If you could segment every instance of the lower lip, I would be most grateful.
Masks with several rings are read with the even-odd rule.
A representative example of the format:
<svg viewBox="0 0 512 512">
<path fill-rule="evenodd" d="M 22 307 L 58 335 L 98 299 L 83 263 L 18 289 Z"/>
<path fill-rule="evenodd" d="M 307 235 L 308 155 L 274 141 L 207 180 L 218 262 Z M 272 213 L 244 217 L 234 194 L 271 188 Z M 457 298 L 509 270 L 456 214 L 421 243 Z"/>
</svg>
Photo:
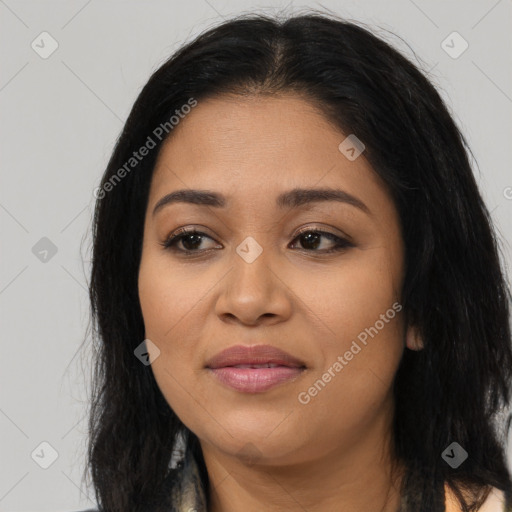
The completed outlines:
<svg viewBox="0 0 512 512">
<path fill-rule="evenodd" d="M 293 367 L 279 366 L 270 368 L 246 368 L 226 367 L 211 369 L 210 370 L 221 382 L 234 389 L 241 392 L 252 393 L 262 392 L 280 384 L 294 379 L 302 373 L 303 368 Z"/>
</svg>

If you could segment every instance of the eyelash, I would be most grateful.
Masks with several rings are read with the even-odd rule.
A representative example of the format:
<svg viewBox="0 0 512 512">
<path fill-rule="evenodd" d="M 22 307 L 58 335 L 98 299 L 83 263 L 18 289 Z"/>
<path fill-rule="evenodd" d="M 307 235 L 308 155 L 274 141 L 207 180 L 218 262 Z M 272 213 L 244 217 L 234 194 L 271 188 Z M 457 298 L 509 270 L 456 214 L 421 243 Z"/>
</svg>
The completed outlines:
<svg viewBox="0 0 512 512">
<path fill-rule="evenodd" d="M 199 235 L 212 239 L 204 233 L 193 228 L 182 228 L 163 242 L 159 244 L 165 249 L 182 254 L 187 257 L 191 257 L 210 250 L 185 250 L 176 248 L 176 244 L 184 238 L 190 235 Z M 294 239 L 295 240 L 304 234 L 311 233 L 322 235 L 331 240 L 337 242 L 336 246 L 328 250 L 319 251 L 310 249 L 302 249 L 303 251 L 324 254 L 329 254 L 342 251 L 355 245 L 345 239 L 337 236 L 332 233 L 315 229 L 308 228 L 299 232 Z"/>
</svg>

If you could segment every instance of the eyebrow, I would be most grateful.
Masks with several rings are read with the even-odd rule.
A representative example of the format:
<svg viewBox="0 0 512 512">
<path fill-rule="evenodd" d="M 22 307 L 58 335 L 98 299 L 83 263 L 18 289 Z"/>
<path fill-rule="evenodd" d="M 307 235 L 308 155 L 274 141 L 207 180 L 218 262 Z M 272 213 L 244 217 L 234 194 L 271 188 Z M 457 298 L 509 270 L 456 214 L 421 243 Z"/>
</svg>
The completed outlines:
<svg viewBox="0 0 512 512">
<path fill-rule="evenodd" d="M 296 188 L 279 195 L 276 201 L 277 206 L 282 209 L 287 208 L 295 208 L 312 203 L 318 202 L 335 201 L 345 203 L 355 207 L 371 215 L 369 208 L 358 198 L 341 189 L 323 188 L 306 189 L 302 188 Z M 175 203 L 184 203 L 221 208 L 225 207 L 227 202 L 226 197 L 221 194 L 207 190 L 183 189 L 168 193 L 158 201 L 153 210 L 153 217 L 159 211 L 166 206 Z"/>
</svg>

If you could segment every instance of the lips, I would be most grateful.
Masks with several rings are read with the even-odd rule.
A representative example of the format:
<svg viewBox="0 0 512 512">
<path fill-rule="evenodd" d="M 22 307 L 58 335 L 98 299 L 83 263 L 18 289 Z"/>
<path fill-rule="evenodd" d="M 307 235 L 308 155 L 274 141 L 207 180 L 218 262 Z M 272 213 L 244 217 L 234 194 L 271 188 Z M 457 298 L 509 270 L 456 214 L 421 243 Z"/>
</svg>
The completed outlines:
<svg viewBox="0 0 512 512">
<path fill-rule="evenodd" d="M 238 345 L 229 348 L 219 353 L 207 362 L 206 367 L 216 380 L 226 387 L 241 393 L 263 393 L 288 382 L 293 382 L 303 374 L 306 368 L 305 364 L 295 357 L 275 347 L 268 345 L 246 346 Z"/>
<path fill-rule="evenodd" d="M 276 367 L 305 368 L 304 362 L 282 350 L 269 345 L 259 345 L 251 346 L 237 345 L 228 348 L 217 354 L 206 363 L 206 368 L 215 369 L 227 367 L 248 368 L 272 368 Z"/>
</svg>

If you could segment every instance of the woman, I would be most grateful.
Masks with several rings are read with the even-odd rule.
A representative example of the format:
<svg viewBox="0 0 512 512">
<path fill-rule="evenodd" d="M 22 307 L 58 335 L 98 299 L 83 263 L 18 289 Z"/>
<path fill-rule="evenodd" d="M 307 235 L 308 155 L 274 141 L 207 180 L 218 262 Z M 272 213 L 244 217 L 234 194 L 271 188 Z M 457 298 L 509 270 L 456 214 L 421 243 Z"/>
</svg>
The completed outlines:
<svg viewBox="0 0 512 512">
<path fill-rule="evenodd" d="M 262 510 L 406 512 L 512 510 L 512 484 L 505 457 L 512 365 L 509 300 L 490 217 L 477 188 L 466 153 L 466 143 L 435 88 L 410 61 L 362 26 L 327 15 L 312 14 L 281 20 L 249 15 L 221 24 L 182 48 L 153 74 L 136 101 L 97 191 L 90 295 L 98 347 L 90 425 L 89 465 L 98 502 L 103 511 L 258 511 Z"/>
</svg>

